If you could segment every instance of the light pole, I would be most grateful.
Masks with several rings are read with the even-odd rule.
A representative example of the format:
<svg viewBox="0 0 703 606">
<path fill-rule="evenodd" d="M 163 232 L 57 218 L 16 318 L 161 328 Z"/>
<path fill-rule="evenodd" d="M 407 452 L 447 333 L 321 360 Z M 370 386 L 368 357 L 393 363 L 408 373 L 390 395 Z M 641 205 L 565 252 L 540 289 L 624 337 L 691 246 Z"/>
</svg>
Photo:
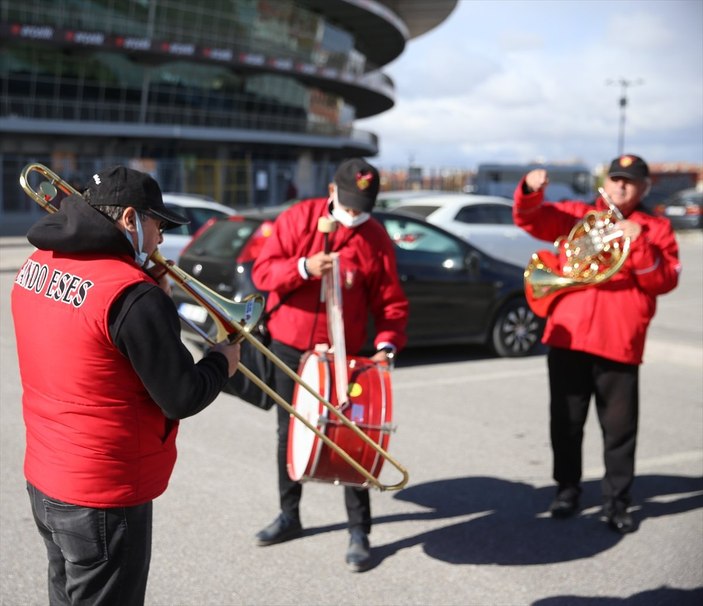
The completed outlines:
<svg viewBox="0 0 703 606">
<path fill-rule="evenodd" d="M 628 80 L 622 77 L 617 80 L 608 79 L 606 82 L 607 85 L 620 85 L 621 89 L 621 95 L 619 100 L 620 112 L 620 117 L 618 141 L 618 156 L 621 156 L 624 152 L 625 123 L 626 121 L 627 94 L 627 87 L 634 86 L 645 83 L 642 79 L 638 79 L 635 81 Z"/>
</svg>

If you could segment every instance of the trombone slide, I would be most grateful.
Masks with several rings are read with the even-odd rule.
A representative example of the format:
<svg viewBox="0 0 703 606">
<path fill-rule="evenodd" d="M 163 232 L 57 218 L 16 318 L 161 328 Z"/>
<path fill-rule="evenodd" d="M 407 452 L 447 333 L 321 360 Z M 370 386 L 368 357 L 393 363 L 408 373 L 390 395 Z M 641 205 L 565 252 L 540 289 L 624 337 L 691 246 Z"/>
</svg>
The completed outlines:
<svg viewBox="0 0 703 606">
<path fill-rule="evenodd" d="M 205 308 L 215 324 L 217 331 L 217 340 L 241 341 L 245 339 L 297 383 L 315 397 L 346 426 L 374 449 L 401 473 L 402 479 L 394 485 L 383 485 L 347 453 L 299 414 L 294 408 L 250 370 L 240 363 L 238 369 L 278 404 L 316 434 L 323 442 L 366 479 L 369 484 L 381 490 L 399 490 L 408 482 L 408 472 L 379 445 L 372 440 L 333 405 L 319 394 L 281 360 L 249 333 L 258 323 L 265 306 L 263 295 L 258 294 L 250 295 L 241 303 L 236 303 L 219 295 L 171 262 L 165 259 L 157 249 L 149 258 L 155 263 L 161 265 L 174 282 Z M 33 163 L 23 167 L 19 181 L 24 191 L 50 214 L 59 210 L 51 203 L 57 194 L 57 187 L 66 194 L 81 196 L 79 192 L 55 173 L 41 164 Z M 29 174 L 35 170 L 49 180 L 41 183 L 38 191 L 34 190 L 29 182 Z M 208 341 L 213 342 L 208 336 Z"/>
</svg>

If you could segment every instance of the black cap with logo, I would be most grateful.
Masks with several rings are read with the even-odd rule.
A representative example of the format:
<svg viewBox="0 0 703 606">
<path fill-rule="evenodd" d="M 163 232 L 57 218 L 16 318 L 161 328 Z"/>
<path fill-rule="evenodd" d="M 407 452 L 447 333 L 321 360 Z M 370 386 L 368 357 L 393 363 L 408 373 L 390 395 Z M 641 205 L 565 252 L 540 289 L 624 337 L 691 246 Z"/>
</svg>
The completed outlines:
<svg viewBox="0 0 703 606">
<path fill-rule="evenodd" d="M 356 158 L 341 162 L 334 176 L 334 182 L 337 188 L 339 203 L 346 207 L 363 212 L 369 212 L 373 209 L 380 186 L 380 179 L 377 169 L 362 159 Z"/>
<path fill-rule="evenodd" d="M 187 218 L 167 208 L 163 202 L 161 190 L 157 182 L 148 174 L 123 166 L 115 166 L 93 174 L 83 195 L 92 206 L 110 206 L 132 207 L 141 212 L 153 215 L 167 222 L 167 228 L 190 223 Z"/>
<path fill-rule="evenodd" d="M 608 177 L 622 177 L 637 181 L 641 181 L 649 177 L 649 167 L 642 158 L 632 155 L 623 155 L 612 160 L 608 173 Z"/>
</svg>

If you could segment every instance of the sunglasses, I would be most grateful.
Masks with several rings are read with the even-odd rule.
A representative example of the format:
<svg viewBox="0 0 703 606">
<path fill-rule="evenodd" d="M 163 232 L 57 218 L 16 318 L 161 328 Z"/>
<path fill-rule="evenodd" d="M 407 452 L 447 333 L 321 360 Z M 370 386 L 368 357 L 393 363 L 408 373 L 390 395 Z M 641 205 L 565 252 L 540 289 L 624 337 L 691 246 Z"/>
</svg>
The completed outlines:
<svg viewBox="0 0 703 606">
<path fill-rule="evenodd" d="M 151 213 L 144 213 L 150 218 L 156 220 L 159 224 L 158 229 L 160 234 L 163 234 L 164 232 L 168 227 L 168 222 L 157 216 Z"/>
</svg>

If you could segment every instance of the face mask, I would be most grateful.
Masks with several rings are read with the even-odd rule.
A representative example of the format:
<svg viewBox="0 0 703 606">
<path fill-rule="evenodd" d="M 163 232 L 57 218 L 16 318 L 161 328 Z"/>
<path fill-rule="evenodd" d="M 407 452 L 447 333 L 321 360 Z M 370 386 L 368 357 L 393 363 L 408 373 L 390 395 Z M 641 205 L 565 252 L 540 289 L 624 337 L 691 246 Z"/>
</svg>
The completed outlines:
<svg viewBox="0 0 703 606">
<path fill-rule="evenodd" d="M 334 219 L 347 228 L 354 228 L 364 223 L 370 218 L 370 214 L 364 212 L 357 215 L 352 215 L 341 206 L 338 200 L 337 191 L 335 188 L 332 198 L 332 205 L 331 214 Z"/>
<path fill-rule="evenodd" d="M 135 220 L 137 235 L 137 248 L 134 255 L 135 262 L 141 267 L 145 265 L 148 259 L 148 254 L 142 250 L 144 238 L 142 223 L 138 212 L 135 212 Z M 122 232 L 133 247 L 134 247 L 131 232 L 127 231 Z"/>
</svg>

